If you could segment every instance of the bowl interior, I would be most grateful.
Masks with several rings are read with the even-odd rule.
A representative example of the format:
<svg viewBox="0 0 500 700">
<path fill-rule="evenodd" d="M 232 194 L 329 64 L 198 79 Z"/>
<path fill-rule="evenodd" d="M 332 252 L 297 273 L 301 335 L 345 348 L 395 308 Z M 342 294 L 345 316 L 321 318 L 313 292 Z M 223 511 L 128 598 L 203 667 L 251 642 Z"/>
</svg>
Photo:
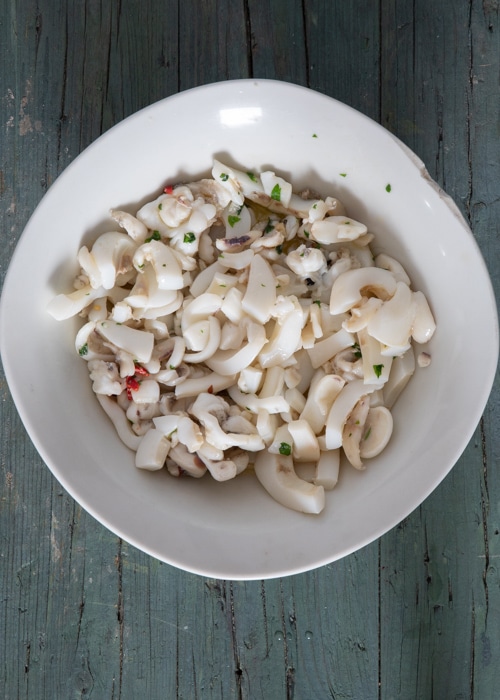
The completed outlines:
<svg viewBox="0 0 500 700">
<path fill-rule="evenodd" d="M 384 533 L 417 507 L 451 469 L 473 433 L 491 390 L 498 354 L 498 328 L 495 302 L 485 265 L 471 234 L 445 195 L 426 177 L 418 160 L 383 128 L 346 106 L 305 88 L 269 81 L 247 80 L 216 84 L 178 94 L 137 113 L 103 135 L 72 163 L 46 194 L 24 231 L 6 277 L 1 304 L 1 351 L 7 378 L 18 409 L 33 442 L 59 481 L 81 505 L 111 530 L 152 555 L 187 570 L 222 578 L 245 579 L 267 578 L 307 570 L 348 554 Z M 92 394 L 85 365 L 73 352 L 76 321 L 57 323 L 45 312 L 48 301 L 57 293 L 71 289 L 78 248 L 106 230 L 117 230 L 108 213 L 110 208 L 125 208 L 133 212 L 159 192 L 165 183 L 195 179 L 210 172 L 213 157 L 245 169 L 271 168 L 292 182 L 296 191 L 307 186 L 343 200 L 351 216 L 364 222 L 376 236 L 376 250 L 390 253 L 406 267 L 415 289 L 422 289 L 431 303 L 438 329 L 428 348 L 433 360 L 428 369 L 419 369 L 394 409 L 395 430 L 390 446 L 361 473 L 345 466 L 338 487 L 327 495 L 327 505 L 321 516 L 307 516 L 286 510 L 271 499 L 249 473 L 223 485 L 210 480 L 172 479 L 168 474 L 136 471 L 132 453 L 120 442 Z"/>
</svg>

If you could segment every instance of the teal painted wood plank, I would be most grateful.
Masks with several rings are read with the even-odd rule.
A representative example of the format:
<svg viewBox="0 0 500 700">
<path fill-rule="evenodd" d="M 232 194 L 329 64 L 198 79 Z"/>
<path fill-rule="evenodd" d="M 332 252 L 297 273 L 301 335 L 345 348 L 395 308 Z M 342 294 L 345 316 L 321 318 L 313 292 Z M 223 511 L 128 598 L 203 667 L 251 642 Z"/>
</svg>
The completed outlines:
<svg viewBox="0 0 500 700">
<path fill-rule="evenodd" d="M 277 0 L 246 0 L 247 10 L 247 21 L 251 70 L 252 76 L 257 78 L 278 79 L 303 85 L 307 84 L 308 41 L 304 25 L 307 9 L 299 0 L 284 2 Z"/>
<path fill-rule="evenodd" d="M 310 87 L 346 103 L 378 121 L 380 116 L 380 4 L 369 0 L 355 0 L 349 3 L 335 2 L 326 3 L 319 0 L 313 0 L 304 4 L 307 36 L 309 80 Z"/>
<path fill-rule="evenodd" d="M 204 0 L 200 2 L 183 2 L 179 4 L 179 26 L 176 41 L 179 59 L 179 88 L 183 90 L 214 81 L 249 77 L 249 53 L 247 49 L 247 28 L 244 2 Z"/>
</svg>

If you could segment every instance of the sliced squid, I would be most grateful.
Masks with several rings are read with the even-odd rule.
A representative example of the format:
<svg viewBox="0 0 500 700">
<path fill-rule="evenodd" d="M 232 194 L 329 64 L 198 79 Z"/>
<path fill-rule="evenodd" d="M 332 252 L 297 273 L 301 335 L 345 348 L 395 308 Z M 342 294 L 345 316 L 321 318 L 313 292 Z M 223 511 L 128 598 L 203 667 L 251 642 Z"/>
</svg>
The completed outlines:
<svg viewBox="0 0 500 700">
<path fill-rule="evenodd" d="M 390 440 L 393 430 L 393 418 L 391 413 L 387 407 L 383 406 L 376 406 L 369 409 L 363 432 L 359 446 L 361 459 L 367 459 L 374 458 L 384 450 Z"/>
<path fill-rule="evenodd" d="M 413 290 L 403 265 L 385 253 L 374 256 L 370 247 L 374 237 L 364 224 L 349 216 L 339 200 L 310 191 L 294 194 L 291 184 L 270 168 L 260 172 L 238 170 L 215 159 L 211 178 L 170 186 L 134 214 L 119 209 L 109 212 L 121 230 L 101 234 L 90 249 L 84 246 L 78 253 L 79 272 L 71 292 L 54 297 L 47 310 L 59 321 L 78 315 L 83 321 L 74 341 L 77 353 L 87 361 L 92 388 L 122 441 L 136 453 L 136 467 L 199 478 L 207 474 L 219 481 L 235 478 L 251 464 L 264 488 L 283 506 L 311 514 L 323 511 L 326 490 L 334 489 L 339 479 L 341 450 L 357 470 L 387 447 L 393 431 L 392 407 L 416 370 L 413 343 L 429 343 L 437 326 L 425 294 Z M 430 354 L 419 350 L 418 368 L 429 365 Z"/>
<path fill-rule="evenodd" d="M 324 509 L 325 503 L 325 494 L 323 486 L 312 484 L 299 478 L 294 471 L 293 457 L 279 454 L 273 454 L 266 450 L 262 450 L 258 455 L 254 465 L 254 471 L 259 481 L 270 495 L 280 504 L 290 509 L 305 513 L 319 514 Z"/>
<path fill-rule="evenodd" d="M 327 449 L 335 449 L 342 446 L 342 437 L 344 426 L 349 416 L 357 403 L 362 397 L 374 392 L 378 389 L 378 385 L 372 385 L 366 384 L 361 380 L 355 380 L 346 384 L 342 389 L 333 403 L 326 422 L 325 443 Z"/>
<path fill-rule="evenodd" d="M 348 311 L 362 300 L 363 294 L 369 293 L 383 300 L 389 299 L 395 294 L 397 283 L 395 277 L 390 271 L 375 267 L 351 269 L 341 274 L 333 284 L 330 300 L 330 312 L 335 315 Z"/>
<path fill-rule="evenodd" d="M 391 367 L 391 373 L 386 383 L 383 388 L 383 393 L 384 405 L 391 409 L 415 372 L 415 356 L 412 346 L 402 355 L 394 358 Z"/>
<path fill-rule="evenodd" d="M 153 471 L 161 469 L 164 465 L 171 445 L 162 432 L 154 428 L 150 428 L 145 434 L 141 440 L 136 453 L 135 463 L 137 468 Z"/>
</svg>

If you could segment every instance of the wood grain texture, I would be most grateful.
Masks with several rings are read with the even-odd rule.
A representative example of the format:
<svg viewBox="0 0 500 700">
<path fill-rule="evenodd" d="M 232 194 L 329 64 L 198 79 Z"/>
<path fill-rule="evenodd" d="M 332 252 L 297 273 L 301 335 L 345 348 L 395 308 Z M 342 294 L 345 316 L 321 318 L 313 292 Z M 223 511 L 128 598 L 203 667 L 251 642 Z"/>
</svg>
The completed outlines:
<svg viewBox="0 0 500 700">
<path fill-rule="evenodd" d="M 260 700 L 491 699 L 498 697 L 498 665 L 500 657 L 500 491 L 499 388 L 497 383 L 473 439 L 449 476 L 416 511 L 380 540 L 342 560 L 306 574 L 263 582 L 228 582 L 195 576 L 162 564 L 115 537 L 76 504 L 50 474 L 27 437 L 2 375 L 0 381 L 0 696 L 6 700 L 113 699 L 155 698 Z M 2 280 L 23 227 L 48 187 L 80 151 L 119 120 L 160 98 L 207 82 L 242 77 L 276 78 L 306 85 L 345 102 L 382 123 L 421 157 L 430 173 L 451 195 L 470 223 L 498 293 L 500 286 L 498 81 L 500 73 L 499 3 L 495 0 L 462 0 L 440 4 L 427 0 L 332 0 L 234 0 L 161 0 L 3 1 L 0 8 L 0 269 Z"/>
</svg>

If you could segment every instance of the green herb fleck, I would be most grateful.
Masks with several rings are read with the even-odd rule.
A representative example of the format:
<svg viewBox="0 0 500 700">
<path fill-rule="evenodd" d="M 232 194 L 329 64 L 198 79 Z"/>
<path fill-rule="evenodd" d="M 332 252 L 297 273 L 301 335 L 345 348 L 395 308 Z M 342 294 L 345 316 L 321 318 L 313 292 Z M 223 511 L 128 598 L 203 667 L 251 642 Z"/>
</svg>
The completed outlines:
<svg viewBox="0 0 500 700">
<path fill-rule="evenodd" d="M 246 173 L 249 178 L 250 179 L 254 182 L 257 182 L 257 178 L 253 172 L 248 172 Z"/>
<path fill-rule="evenodd" d="M 143 263 L 137 266 L 140 269 L 144 269 L 145 267 L 145 263 Z"/>
<path fill-rule="evenodd" d="M 312 137 L 314 138 L 318 138 L 317 134 L 315 133 L 313 133 Z"/>
<path fill-rule="evenodd" d="M 317 209 L 317 204 L 319 203 L 315 203 L 312 207 L 313 209 Z"/>
<path fill-rule="evenodd" d="M 162 210 L 162 203 L 159 203 L 158 205 L 158 209 L 161 210 Z"/>
<path fill-rule="evenodd" d="M 189 232 L 184 235 L 183 240 L 184 243 L 193 243 L 196 239 L 196 237 L 194 233 L 193 232 Z"/>
<path fill-rule="evenodd" d="M 354 356 L 358 359 L 362 357 L 362 355 L 359 344 L 358 343 L 354 343 L 352 347 L 353 347 L 354 351 Z"/>
<path fill-rule="evenodd" d="M 342 223 L 345 225 L 350 225 L 351 223 L 352 222 L 347 220 Z"/>
<path fill-rule="evenodd" d="M 229 215 L 228 218 L 228 222 L 231 227 L 232 228 L 233 228 L 235 224 L 239 222 L 242 219 L 238 216 L 232 215 Z"/>
<path fill-rule="evenodd" d="M 345 177 L 343 178 L 347 177 L 347 173 L 341 173 L 339 174 L 341 177 Z"/>
<path fill-rule="evenodd" d="M 277 247 L 276 245 L 276 252 L 280 255 L 281 255 L 283 251 L 283 247 L 280 243 Z"/>
<path fill-rule="evenodd" d="M 279 202 L 281 201 L 281 188 L 279 184 L 276 184 L 273 188 L 271 192 L 271 199 L 272 199 Z"/>
<path fill-rule="evenodd" d="M 386 191 L 386 192 L 390 193 L 392 189 L 391 185 L 389 184 L 387 184 L 385 189 Z"/>
<path fill-rule="evenodd" d="M 284 442 L 281 442 L 280 445 L 279 449 L 279 453 L 282 455 L 289 456 L 291 453 L 291 447 L 288 443 Z"/>
<path fill-rule="evenodd" d="M 267 286 L 263 283 L 261 283 L 261 287 L 265 287 Z"/>
<path fill-rule="evenodd" d="M 159 241 L 161 240 L 161 236 L 158 230 L 154 230 L 151 236 L 145 239 L 145 243 L 147 243 L 153 240 Z"/>
<path fill-rule="evenodd" d="M 307 239 L 308 238 L 310 237 L 310 233 L 309 232 L 304 230 L 304 235 Z"/>
<path fill-rule="evenodd" d="M 363 440 L 367 440 L 371 433 L 371 425 L 366 432 L 363 437 Z"/>
<path fill-rule="evenodd" d="M 170 364 L 169 367 L 170 370 L 174 370 L 177 368 L 174 365 Z"/>
<path fill-rule="evenodd" d="M 377 378 L 380 378 L 384 366 L 383 364 L 379 364 L 377 365 L 373 365 L 373 369 L 375 374 Z"/>
<path fill-rule="evenodd" d="M 269 233 L 274 230 L 274 224 L 271 223 L 271 220 L 268 220 L 268 224 L 266 226 L 264 230 L 264 233 Z"/>
<path fill-rule="evenodd" d="M 87 355 L 88 353 L 88 343 L 85 343 L 84 345 L 80 347 L 79 351 L 79 355 L 82 356 L 82 357 Z"/>
<path fill-rule="evenodd" d="M 220 175 L 220 179 L 224 182 L 225 182 L 229 179 L 229 175 L 225 173 L 221 173 Z"/>
<path fill-rule="evenodd" d="M 314 303 L 318 305 L 318 307 L 321 307 L 321 301 L 319 300 L 314 300 L 313 304 Z"/>
</svg>

